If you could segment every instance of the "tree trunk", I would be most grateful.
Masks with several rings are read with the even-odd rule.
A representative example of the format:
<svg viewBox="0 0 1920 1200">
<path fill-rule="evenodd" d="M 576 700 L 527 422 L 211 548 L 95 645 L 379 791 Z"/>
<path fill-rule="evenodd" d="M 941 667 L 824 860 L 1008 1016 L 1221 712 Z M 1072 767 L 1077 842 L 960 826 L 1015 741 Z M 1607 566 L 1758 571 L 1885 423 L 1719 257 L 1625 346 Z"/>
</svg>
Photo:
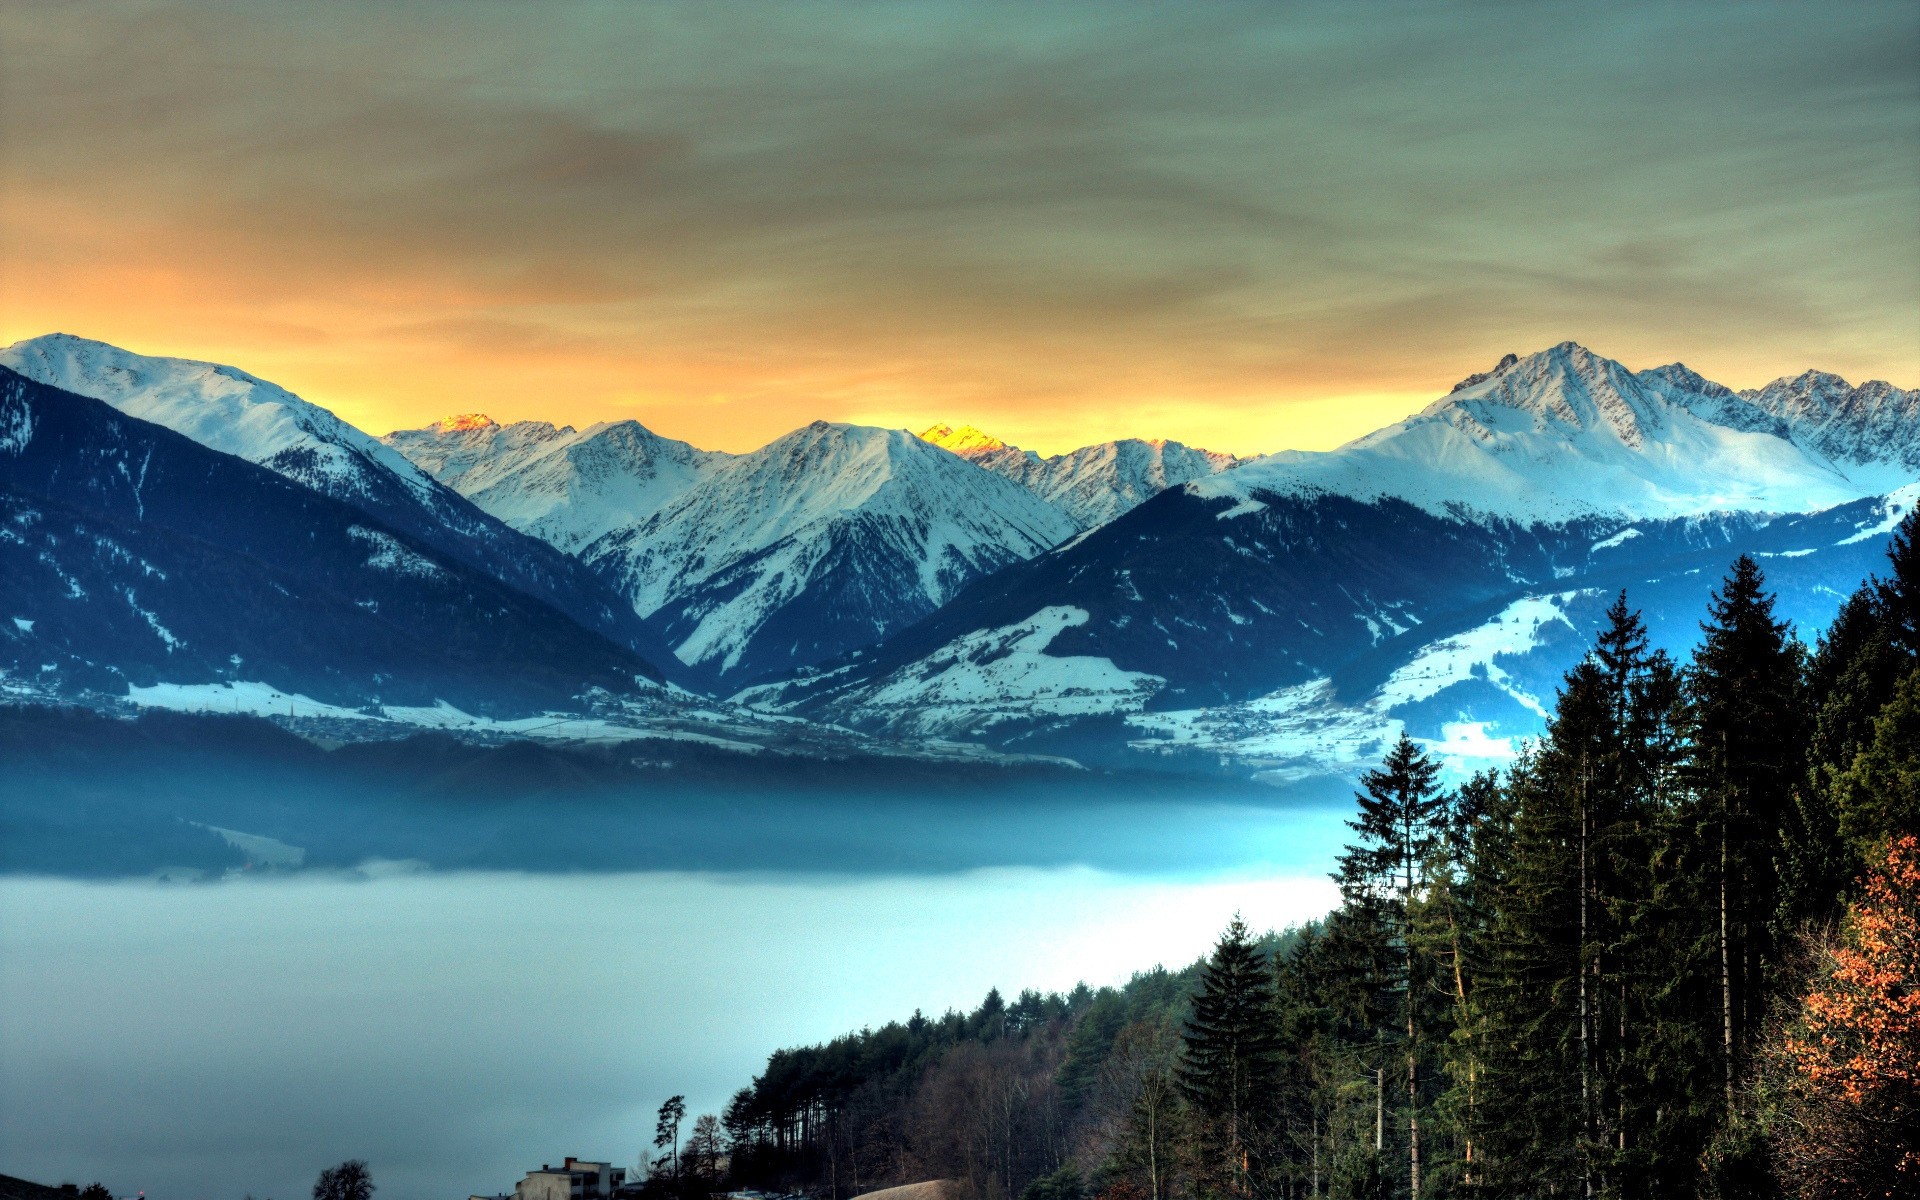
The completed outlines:
<svg viewBox="0 0 1920 1200">
<path fill-rule="evenodd" d="M 1316 1110 L 1312 1118 L 1311 1196 L 1316 1200 L 1320 1195 L 1320 1137 L 1318 1115 Z"/>
<path fill-rule="evenodd" d="M 1451 890 L 1447 910 L 1459 1023 L 1462 1029 L 1468 1029 L 1468 1088 L 1465 1127 L 1463 1131 L 1464 1151 L 1464 1167 L 1462 1182 L 1471 1186 L 1474 1154 L 1473 1134 L 1474 1130 L 1473 1115 L 1475 1067 L 1475 1055 L 1471 1030 L 1471 1013 L 1464 985 L 1461 943 L 1457 918 L 1453 908 Z"/>
<path fill-rule="evenodd" d="M 1421 1174 L 1417 1090 L 1417 1058 L 1412 1039 L 1412 1022 L 1409 1018 L 1409 1047 L 1407 1057 L 1407 1089 L 1409 1104 L 1409 1171 L 1411 1200 L 1419 1200 L 1421 1192 Z"/>
<path fill-rule="evenodd" d="M 1375 1144 L 1376 1156 L 1384 1151 L 1384 1065 L 1376 1069 L 1376 1131 Z"/>
<path fill-rule="evenodd" d="M 1588 981 L 1589 966 L 1587 955 L 1589 940 L 1588 910 L 1590 817 L 1587 768 L 1583 758 L 1581 781 L 1579 843 L 1579 912 L 1578 993 L 1579 1049 L 1581 1080 L 1581 1119 L 1582 1139 L 1589 1142 L 1592 1136 L 1591 1057 Z M 1591 1197 L 1593 1189 L 1590 1167 L 1583 1166 L 1583 1192 Z"/>
<path fill-rule="evenodd" d="M 1420 1175 L 1417 1072 L 1416 1013 L 1414 955 L 1411 905 L 1413 889 L 1413 826 L 1409 817 L 1404 833 L 1406 850 L 1403 900 L 1402 904 L 1404 963 L 1406 982 L 1406 1047 L 1409 1136 L 1409 1164 L 1410 1200 L 1420 1200 Z"/>
<path fill-rule="evenodd" d="M 1728 940 L 1728 847 L 1727 814 L 1723 812 L 1721 835 L 1719 893 L 1719 941 L 1720 945 L 1723 1040 L 1723 1071 L 1726 1107 L 1730 1115 L 1734 1107 L 1733 1060 L 1733 1033 L 1730 955 Z"/>
<path fill-rule="evenodd" d="M 1157 1098 L 1149 1098 L 1147 1112 L 1148 1120 L 1148 1150 L 1150 1186 L 1150 1200 L 1161 1200 L 1158 1165 L 1158 1126 L 1159 1104 Z"/>
</svg>

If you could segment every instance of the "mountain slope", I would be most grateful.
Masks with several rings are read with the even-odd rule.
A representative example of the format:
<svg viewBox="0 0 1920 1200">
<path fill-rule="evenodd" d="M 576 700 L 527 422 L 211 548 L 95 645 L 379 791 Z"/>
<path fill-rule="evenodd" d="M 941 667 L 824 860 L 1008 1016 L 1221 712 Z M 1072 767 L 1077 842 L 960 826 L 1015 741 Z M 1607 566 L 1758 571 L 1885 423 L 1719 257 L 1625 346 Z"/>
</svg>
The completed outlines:
<svg viewBox="0 0 1920 1200">
<path fill-rule="evenodd" d="M 609 532 L 582 553 L 669 634 L 682 661 L 718 678 L 741 681 L 818 661 L 872 642 L 923 617 L 978 578 L 1044 550 L 1075 533 L 1071 521 L 1023 488 L 901 431 L 816 422 L 760 449 L 713 466 L 693 488 L 633 528 Z"/>
<path fill-rule="evenodd" d="M 127 415 L 162 425 L 212 449 L 240 457 L 357 508 L 384 524 L 558 609 L 645 658 L 676 669 L 669 650 L 654 631 L 581 564 L 535 538 L 518 533 L 417 468 L 400 453 L 291 392 L 232 367 L 196 361 L 138 355 L 107 344 L 54 333 L 0 349 L 0 365 L 44 384 L 104 401 Z"/>
<path fill-rule="evenodd" d="M 582 430 L 530 420 L 503 426 L 480 414 L 449 418 L 422 429 L 395 431 L 381 441 L 509 526 L 573 554 L 601 535 L 639 523 L 694 485 L 705 470 L 732 457 L 659 436 L 633 420 L 598 424 Z"/>
<path fill-rule="evenodd" d="M 0 665 L 39 690 L 126 693 L 128 686 L 255 680 L 342 706 L 447 701 L 478 711 L 509 712 L 562 704 L 591 686 L 627 693 L 659 673 L 649 663 L 548 606 L 339 500 L 151 423 L 131 418 L 96 400 L 42 385 L 0 367 Z"/>
<path fill-rule="evenodd" d="M 1786 609 L 1818 620 L 1868 570 L 1908 494 L 1876 498 L 1915 433 L 1899 390 L 1873 384 L 1794 411 L 1765 405 L 1672 367 L 1637 375 L 1568 343 L 1527 359 L 1511 357 L 1414 418 L 1326 455 L 1277 455 L 1167 491 L 1049 553 L 1001 571 L 871 652 L 736 697 L 764 708 L 896 732 L 976 737 L 1043 750 L 1103 753 L 1142 737 L 1214 753 L 1247 730 L 1273 730 L 1350 749 L 1361 732 L 1416 715 L 1426 721 L 1471 693 L 1513 722 L 1529 722 L 1581 642 L 1586 609 L 1622 585 L 1655 590 L 1690 636 L 1708 589 L 1737 553 L 1767 554 L 1799 590 Z M 1502 655 L 1531 655 L 1528 679 L 1516 683 L 1492 664 Z M 1197 718 L 1173 731 L 1157 713 L 1200 712 L 1218 728 L 1200 738 Z M 1397 677 L 1374 709 L 1355 709 Z"/>
<path fill-rule="evenodd" d="M 1191 448 L 1175 441 L 1126 439 L 1083 447 L 1068 453 L 1045 458 L 1034 452 L 1019 449 L 968 426 L 957 430 L 940 423 L 918 434 L 921 439 L 965 457 L 977 465 L 1018 482 L 1066 514 L 1082 530 L 1105 523 L 1162 490 L 1234 468 L 1243 461 L 1230 454 Z"/>
</svg>

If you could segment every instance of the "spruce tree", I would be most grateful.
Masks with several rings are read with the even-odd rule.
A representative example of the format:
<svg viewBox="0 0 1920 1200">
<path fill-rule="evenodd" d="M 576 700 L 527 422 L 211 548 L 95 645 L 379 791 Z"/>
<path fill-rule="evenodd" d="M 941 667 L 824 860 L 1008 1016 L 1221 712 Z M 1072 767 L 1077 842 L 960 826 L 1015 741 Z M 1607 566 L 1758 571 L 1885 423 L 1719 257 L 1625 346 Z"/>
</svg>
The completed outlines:
<svg viewBox="0 0 1920 1200">
<path fill-rule="evenodd" d="M 1421 1196 L 1420 1071 L 1423 983 L 1411 922 L 1412 903 L 1425 886 L 1427 869 L 1438 843 L 1445 800 L 1436 784 L 1438 765 L 1424 755 L 1404 732 L 1378 769 L 1363 775 L 1358 818 L 1348 823 L 1360 838 L 1341 855 L 1336 878 L 1348 905 L 1379 923 L 1396 952 L 1383 964 L 1391 974 L 1381 981 L 1384 990 L 1398 996 L 1401 1019 L 1395 1032 L 1401 1037 L 1406 1116 L 1409 1194 L 1415 1200 Z"/>
<path fill-rule="evenodd" d="M 1769 1000 L 1770 973 L 1778 958 L 1775 919 L 1781 897 L 1780 844 L 1794 810 L 1793 794 L 1805 775 L 1806 724 L 1802 712 L 1802 656 L 1787 624 L 1777 619 L 1759 566 L 1743 554 L 1709 600 L 1709 616 L 1686 678 L 1691 767 L 1699 800 L 1700 832 L 1710 845 L 1719 999 L 1721 1074 L 1728 1110 L 1733 1108 L 1735 1085 Z"/>
<path fill-rule="evenodd" d="M 1229 1195 L 1251 1196 L 1267 1149 L 1268 1120 L 1276 1098 L 1279 1070 L 1274 981 L 1269 963 L 1237 913 L 1206 961 L 1183 1034 L 1183 1056 L 1177 1068 L 1178 1084 L 1199 1120 L 1205 1158 L 1201 1170 Z"/>
<path fill-rule="evenodd" d="M 1879 597 L 1887 616 L 1891 639 L 1897 648 L 1911 660 L 1920 658 L 1920 506 L 1908 512 L 1892 534 L 1888 551 L 1891 573 L 1888 579 L 1877 582 Z"/>
</svg>

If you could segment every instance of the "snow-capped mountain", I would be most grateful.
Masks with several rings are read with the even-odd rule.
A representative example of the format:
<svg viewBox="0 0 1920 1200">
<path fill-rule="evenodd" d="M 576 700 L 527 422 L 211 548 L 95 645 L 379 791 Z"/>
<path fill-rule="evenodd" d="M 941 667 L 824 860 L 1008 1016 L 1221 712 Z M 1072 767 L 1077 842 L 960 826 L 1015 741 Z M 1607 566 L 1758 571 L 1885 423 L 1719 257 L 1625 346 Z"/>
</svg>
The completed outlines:
<svg viewBox="0 0 1920 1200">
<path fill-rule="evenodd" d="M 1899 389 L 1883 381 L 1872 381 L 1856 387 L 1834 374 L 1810 371 L 1793 378 L 1776 380 L 1765 387 L 1740 393 L 1741 397 L 1783 423 L 1793 443 L 1833 464 L 1851 479 L 1882 491 L 1899 486 L 1920 475 L 1920 390 Z"/>
<path fill-rule="evenodd" d="M 657 435 L 635 421 L 600 423 L 583 430 L 533 420 L 501 425 L 480 413 L 448 418 L 422 429 L 390 432 L 382 441 L 495 517 L 566 552 L 576 553 L 601 535 L 638 524 L 692 487 L 704 471 L 732 457 Z"/>
<path fill-rule="evenodd" d="M 287 390 L 232 366 L 136 354 L 108 344 L 60 333 L 24 340 L 0 351 L 0 365 L 38 382 L 103 401 L 127 415 L 172 429 L 211 449 L 242 458 L 359 509 L 381 522 L 543 601 L 650 660 L 675 665 L 658 635 L 583 565 L 542 542 L 512 530 L 421 470 L 396 450 Z"/>
<path fill-rule="evenodd" d="M 695 486 L 634 527 L 609 533 L 586 547 L 582 556 L 620 586 L 635 606 L 667 631 L 682 661 L 716 677 L 745 681 L 775 670 L 791 670 L 876 641 L 931 612 L 973 581 L 1053 546 L 1076 532 L 1068 518 L 1024 488 L 903 431 L 816 422 L 758 450 L 711 466 Z"/>
<path fill-rule="evenodd" d="M 1041 750 L 1106 753 L 1125 741 L 1224 755 L 1231 744 L 1270 756 L 1282 735 L 1348 751 L 1393 722 L 1420 722 L 1427 737 L 1496 709 L 1506 732 L 1533 732 L 1559 672 L 1578 655 L 1605 599 L 1623 585 L 1657 601 L 1675 646 L 1690 644 L 1709 589 L 1736 554 L 1754 552 L 1791 588 L 1782 611 L 1815 625 L 1875 565 L 1893 519 L 1912 506 L 1912 489 L 1879 495 L 1920 475 L 1904 461 L 1917 433 L 1911 394 L 1884 384 L 1809 386 L 1788 380 L 1743 396 L 1675 365 L 1637 374 L 1569 343 L 1471 377 L 1421 414 L 1327 454 L 1279 454 L 1166 491 L 1044 555 L 998 572 L 874 651 L 741 694 L 764 708 L 896 732 L 979 738 Z"/>
<path fill-rule="evenodd" d="M 240 684 L 356 709 L 373 703 L 431 705 L 442 699 L 473 711 L 515 713 L 568 704 L 591 687 L 632 694 L 660 674 L 644 660 L 558 611 L 350 504 L 92 399 L 0 371 L 0 691 L 21 683 L 37 694 L 71 695 L 83 689 L 126 697 L 134 687 Z"/>
<path fill-rule="evenodd" d="M 1857 395 L 1853 390 L 1798 389 L 1785 380 L 1747 398 L 1701 379 L 1678 364 L 1637 374 L 1570 341 L 1524 358 L 1510 355 L 1491 371 L 1470 378 L 1417 415 L 1328 452 L 1284 452 L 1191 485 L 1198 494 L 1254 503 L 1259 496 L 1330 494 L 1368 501 L 1395 497 L 1439 515 L 1540 524 L 1597 516 L 1648 519 L 1726 511 L 1809 512 L 1880 493 L 1898 481 L 1902 446 L 1858 421 L 1867 403 L 1844 415 L 1837 406 Z M 1880 398 L 1872 413 L 1896 424 L 1903 406 L 1911 421 L 1911 396 L 1880 383 L 1858 390 Z M 1854 439 L 1838 459 L 1821 447 L 1839 447 L 1832 425 L 1836 418 Z"/>
<path fill-rule="evenodd" d="M 1127 439 L 1086 446 L 1072 452 L 1045 458 L 1033 451 L 1016 448 L 969 425 L 958 429 L 938 423 L 918 435 L 921 439 L 956 453 L 980 466 L 1018 482 L 1065 513 L 1082 530 L 1106 523 L 1159 491 L 1237 467 L 1244 461 L 1233 455 L 1188 447 L 1176 441 Z"/>
</svg>

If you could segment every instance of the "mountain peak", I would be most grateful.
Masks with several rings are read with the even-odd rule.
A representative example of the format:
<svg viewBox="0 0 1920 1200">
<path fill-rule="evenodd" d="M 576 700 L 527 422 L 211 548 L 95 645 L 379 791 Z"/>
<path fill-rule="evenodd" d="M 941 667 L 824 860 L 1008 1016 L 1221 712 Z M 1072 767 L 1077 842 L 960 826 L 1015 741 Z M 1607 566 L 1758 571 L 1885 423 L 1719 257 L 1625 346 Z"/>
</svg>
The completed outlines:
<svg viewBox="0 0 1920 1200">
<path fill-rule="evenodd" d="M 487 415 L 480 413 L 468 413 L 448 416 L 434 423 L 430 428 L 439 433 L 459 433 L 495 427 L 497 423 Z"/>
<path fill-rule="evenodd" d="M 957 429 L 945 423 L 938 423 L 915 435 L 921 440 L 963 456 L 998 450 L 1012 449 L 1009 444 L 970 425 L 963 426 Z"/>
<path fill-rule="evenodd" d="M 1643 381 L 1657 381 L 1682 392 L 1719 399 L 1727 399 L 1737 396 L 1732 390 L 1723 385 L 1705 378 L 1682 363 L 1675 362 L 1637 373 Z"/>
<path fill-rule="evenodd" d="M 1472 429 L 1483 439 L 1530 426 L 1543 433 L 1552 428 L 1562 436 L 1605 427 L 1629 446 L 1639 446 L 1647 431 L 1665 423 L 1664 406 L 1622 365 L 1569 340 L 1522 358 L 1509 355 L 1490 373 L 1473 376 L 1420 414 Z"/>
</svg>

